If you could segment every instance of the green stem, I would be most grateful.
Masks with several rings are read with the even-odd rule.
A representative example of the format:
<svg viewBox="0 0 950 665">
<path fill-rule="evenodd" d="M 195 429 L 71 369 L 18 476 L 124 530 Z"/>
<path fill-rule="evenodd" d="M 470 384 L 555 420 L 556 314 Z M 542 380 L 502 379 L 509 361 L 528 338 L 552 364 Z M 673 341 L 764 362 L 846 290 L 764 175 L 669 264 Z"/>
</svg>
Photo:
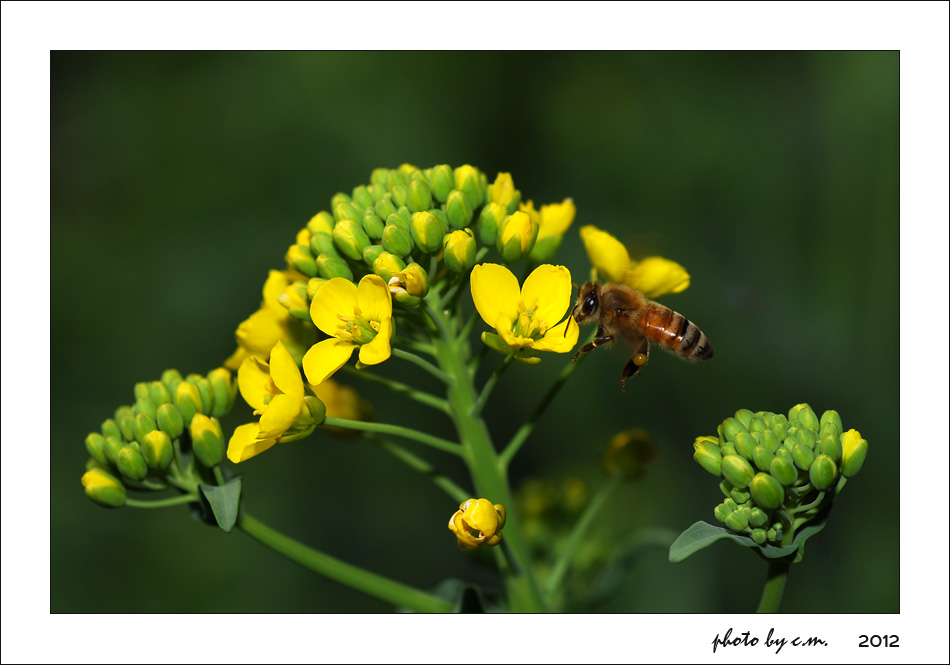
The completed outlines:
<svg viewBox="0 0 950 665">
<path fill-rule="evenodd" d="M 780 606 L 786 582 L 790 564 L 782 559 L 770 559 L 767 578 L 757 611 L 757 613 L 777 613 Z"/>
<path fill-rule="evenodd" d="M 555 598 L 560 585 L 574 558 L 582 545 L 589 529 L 595 518 L 609 499 L 623 483 L 624 473 L 618 473 L 610 477 L 609 481 L 602 487 L 592 499 L 574 526 L 570 535 L 567 540 L 561 553 L 552 570 L 546 589 L 546 597 L 549 604 Z"/>
<path fill-rule="evenodd" d="M 159 500 L 137 500 L 126 497 L 125 506 L 136 508 L 144 508 L 148 509 L 157 508 L 162 508 L 190 503 L 198 501 L 198 496 L 191 494 L 186 494 Z"/>
<path fill-rule="evenodd" d="M 448 415 L 449 410 L 447 401 L 424 391 L 413 387 L 407 384 L 371 373 L 366 370 L 357 370 L 345 365 L 342 369 L 349 374 L 359 377 L 376 384 L 385 386 L 396 393 L 405 395 L 411 399 L 436 409 Z"/>
<path fill-rule="evenodd" d="M 445 373 L 436 366 L 415 354 L 393 346 L 392 351 L 392 356 L 405 360 L 421 368 L 444 383 L 449 383 L 450 379 Z"/>
<path fill-rule="evenodd" d="M 411 428 L 388 424 L 372 422 L 351 420 L 332 417 L 327 417 L 322 424 L 361 431 L 389 434 L 417 441 L 446 452 L 462 456 L 463 452 L 462 448 L 458 443 L 430 435 Z"/>
<path fill-rule="evenodd" d="M 508 367 L 512 364 L 514 357 L 508 354 L 489 378 L 483 387 L 481 392 L 472 408 L 472 415 L 480 415 L 492 390 L 500 377 Z"/>
<path fill-rule="evenodd" d="M 262 544 L 311 570 L 342 584 L 399 607 L 405 607 L 418 612 L 448 612 L 452 610 L 451 603 L 427 593 L 349 564 L 311 548 L 274 530 L 244 512 L 237 521 L 237 526 L 250 536 Z"/>
<path fill-rule="evenodd" d="M 434 354 L 431 344 L 410 339 L 398 336 L 394 336 L 393 343 L 401 347 L 408 348 L 421 353 L 425 353 L 431 356 Z"/>
<path fill-rule="evenodd" d="M 471 497 L 471 494 L 462 488 L 449 478 L 438 472 L 430 463 L 406 449 L 384 438 L 371 435 L 366 435 L 372 441 L 401 461 L 429 478 L 455 501 L 460 504 Z"/>
<path fill-rule="evenodd" d="M 507 468 L 514 456 L 530 435 L 538 420 L 554 399 L 567 380 L 587 355 L 582 355 L 575 361 L 567 363 L 559 375 L 551 385 L 536 406 L 534 410 L 513 436 L 500 456 L 501 463 Z"/>
<path fill-rule="evenodd" d="M 464 455 L 473 478 L 478 495 L 511 508 L 513 501 L 506 477 L 506 472 L 495 451 L 485 422 L 473 410 L 477 397 L 465 360 L 464 343 L 455 336 L 446 322 L 441 320 L 442 315 L 438 298 L 427 299 L 428 311 L 442 333 L 433 343 L 440 366 L 452 380 L 447 387 L 451 413 L 464 449 Z M 504 540 L 510 549 L 512 573 L 505 576 L 511 610 L 517 612 L 538 612 L 546 609 L 541 593 L 532 574 L 527 545 L 514 510 L 509 510 L 504 532 Z"/>
</svg>

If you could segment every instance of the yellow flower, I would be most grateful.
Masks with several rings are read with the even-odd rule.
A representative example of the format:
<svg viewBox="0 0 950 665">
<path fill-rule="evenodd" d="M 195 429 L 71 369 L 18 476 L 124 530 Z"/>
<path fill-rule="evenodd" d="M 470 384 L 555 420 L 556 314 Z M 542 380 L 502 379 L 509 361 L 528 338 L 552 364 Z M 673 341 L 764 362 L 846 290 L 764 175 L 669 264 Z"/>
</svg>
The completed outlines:
<svg viewBox="0 0 950 665">
<path fill-rule="evenodd" d="M 389 288 L 381 278 L 375 275 L 364 276 L 358 286 L 343 278 L 333 278 L 323 285 L 315 295 L 311 304 L 311 317 L 318 328 L 331 337 L 314 345 L 304 356 L 302 364 L 309 383 L 319 385 L 346 363 L 355 349 L 359 347 L 359 362 L 363 365 L 374 365 L 384 361 L 391 356 L 390 340 L 393 334 L 392 301 Z"/>
<path fill-rule="evenodd" d="M 246 358 L 253 357 L 266 362 L 277 340 L 282 340 L 294 358 L 299 359 L 312 343 L 316 331 L 299 321 L 293 320 L 285 306 L 279 300 L 280 296 L 295 280 L 285 271 L 271 270 L 263 288 L 263 298 L 260 309 L 239 325 L 235 335 L 239 348 L 222 364 L 228 369 L 237 370 Z"/>
<path fill-rule="evenodd" d="M 566 267 L 546 264 L 537 267 L 526 279 L 523 288 L 519 289 L 518 280 L 510 270 L 498 264 L 481 264 L 474 267 L 471 276 L 471 291 L 476 308 L 484 321 L 495 328 L 497 335 L 485 332 L 482 337 L 487 344 L 499 352 L 514 354 L 517 359 L 527 359 L 533 351 L 569 352 L 578 340 L 578 326 L 570 315 L 563 322 L 558 323 L 567 312 L 570 305 L 572 287 L 570 274 Z"/>
<path fill-rule="evenodd" d="M 487 499 L 477 499 L 472 498 L 462 503 L 459 510 L 455 512 L 449 521 L 448 527 L 456 536 L 461 547 L 471 549 L 484 545 L 493 546 L 502 541 L 502 532 L 506 519 L 506 510 L 502 504 L 493 504 Z"/>
<path fill-rule="evenodd" d="M 235 431 L 229 443 L 227 454 L 229 460 L 236 463 L 246 460 L 268 449 L 278 442 L 286 442 L 298 439 L 313 431 L 317 423 L 304 396 L 304 385 L 298 368 L 287 349 L 278 341 L 271 353 L 269 365 L 253 357 L 245 359 L 238 371 L 238 383 L 239 389 L 246 402 L 255 409 L 254 415 L 260 415 L 260 421 L 239 426 Z"/>
<path fill-rule="evenodd" d="M 690 278 L 685 269 L 676 262 L 660 257 L 647 257 L 638 262 L 632 261 L 624 245 L 610 234 L 591 225 L 580 228 L 580 234 L 591 262 L 599 276 L 609 282 L 622 283 L 639 291 L 649 298 L 655 298 L 668 293 L 679 293 L 689 286 Z"/>
<path fill-rule="evenodd" d="M 559 246 L 563 236 L 574 220 L 576 213 L 576 208 L 571 198 L 567 198 L 561 203 L 542 205 L 540 212 L 534 210 L 532 201 L 520 204 L 518 209 L 525 212 L 539 223 L 539 230 L 535 244 L 530 253 L 531 260 L 538 262 L 549 260 Z"/>
</svg>

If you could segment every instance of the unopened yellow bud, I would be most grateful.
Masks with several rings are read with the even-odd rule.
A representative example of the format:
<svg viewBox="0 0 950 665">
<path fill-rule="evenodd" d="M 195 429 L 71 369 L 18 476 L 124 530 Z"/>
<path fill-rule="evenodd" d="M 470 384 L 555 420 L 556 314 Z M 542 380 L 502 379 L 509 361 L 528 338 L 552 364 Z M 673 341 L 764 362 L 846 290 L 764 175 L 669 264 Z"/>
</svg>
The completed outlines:
<svg viewBox="0 0 950 665">
<path fill-rule="evenodd" d="M 192 449 L 197 459 L 206 467 L 214 467 L 223 460 L 225 452 L 221 427 L 216 418 L 212 418 L 200 413 L 195 415 L 189 428 L 192 441 Z"/>
<path fill-rule="evenodd" d="M 464 165 L 454 169 L 455 188 L 464 192 L 468 198 L 470 203 L 473 208 L 478 208 L 485 200 L 485 188 L 482 181 L 483 176 L 478 169 L 469 165 Z"/>
<path fill-rule="evenodd" d="M 487 499 L 476 499 L 472 498 L 462 503 L 459 510 L 449 520 L 448 527 L 456 536 L 461 547 L 471 549 L 484 545 L 493 546 L 502 541 L 502 531 L 506 518 L 506 511 L 503 505 L 493 504 Z"/>
<path fill-rule="evenodd" d="M 318 233 L 331 234 L 336 221 L 331 214 L 325 211 L 321 211 L 312 217 L 307 224 L 307 228 L 311 233 L 311 241 L 314 234 Z"/>
<path fill-rule="evenodd" d="M 106 507 L 119 507 L 125 504 L 126 490 L 120 481 L 110 474 L 102 469 L 94 468 L 86 472 L 82 477 L 81 482 L 85 489 L 86 495 L 94 501 Z"/>
<path fill-rule="evenodd" d="M 520 259 L 529 253 L 535 242 L 538 232 L 538 225 L 532 221 L 529 215 L 522 211 L 518 211 L 504 219 L 495 242 L 497 247 L 506 263 L 511 263 Z"/>
<path fill-rule="evenodd" d="M 846 477 L 852 477 L 860 471 L 866 458 L 868 449 L 868 442 L 862 438 L 860 434 L 857 430 L 852 429 L 843 434 L 841 439 L 842 454 L 840 472 Z"/>
<path fill-rule="evenodd" d="M 447 267 L 455 273 L 465 273 L 475 265 L 476 245 L 472 232 L 467 230 L 455 230 L 444 237 L 443 259 Z"/>
</svg>

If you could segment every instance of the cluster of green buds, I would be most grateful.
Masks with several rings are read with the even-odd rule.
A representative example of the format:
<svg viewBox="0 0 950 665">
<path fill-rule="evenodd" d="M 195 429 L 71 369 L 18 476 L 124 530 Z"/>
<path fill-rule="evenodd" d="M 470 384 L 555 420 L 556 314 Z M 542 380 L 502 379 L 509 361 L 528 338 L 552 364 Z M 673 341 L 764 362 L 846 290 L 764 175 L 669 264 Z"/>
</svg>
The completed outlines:
<svg viewBox="0 0 950 665">
<path fill-rule="evenodd" d="M 868 444 L 854 428 L 845 433 L 839 413 L 825 410 L 820 419 L 807 403 L 791 407 L 787 415 L 741 409 L 718 426 L 718 437 L 705 436 L 697 438 L 694 444 L 694 459 L 710 473 L 723 479 L 719 485 L 726 499 L 713 511 L 717 519 L 735 533 L 748 535 L 759 545 L 768 542 L 777 543 L 828 506 L 843 488 L 847 480 L 859 472 L 865 460 Z"/>
<path fill-rule="evenodd" d="M 551 257 L 567 225 L 557 223 L 567 215 L 558 210 L 548 213 L 552 237 L 536 247 L 543 220 L 530 201 L 524 204 L 509 174 L 500 172 L 492 184 L 484 173 L 469 165 L 454 168 L 444 164 L 425 169 L 406 164 L 394 169 L 379 168 L 372 171 L 369 184 L 356 186 L 349 194 L 341 192 L 331 197 L 330 210 L 317 213 L 298 234 L 285 256 L 293 280 L 278 299 L 294 317 L 310 321 L 309 305 L 318 289 L 328 280 L 339 276 L 355 283 L 366 275 L 375 274 L 387 284 L 395 300 L 410 307 L 418 304 L 428 291 L 431 279 L 467 273 L 494 246 L 506 264 L 528 257 L 537 262 Z M 570 207 L 568 225 L 573 218 L 573 204 L 556 204 L 553 208 Z"/>
<path fill-rule="evenodd" d="M 104 507 L 118 507 L 127 504 L 127 489 L 158 491 L 173 487 L 189 494 L 224 460 L 226 444 L 218 418 L 231 410 L 238 389 L 229 370 L 219 367 L 204 376 L 193 374 L 183 378 L 177 370 L 169 369 L 162 374 L 161 380 L 137 383 L 134 388 L 135 404 L 117 407 L 113 417 L 104 421 L 99 432 L 92 432 L 84 440 L 90 457 L 82 481 L 87 496 Z"/>
</svg>

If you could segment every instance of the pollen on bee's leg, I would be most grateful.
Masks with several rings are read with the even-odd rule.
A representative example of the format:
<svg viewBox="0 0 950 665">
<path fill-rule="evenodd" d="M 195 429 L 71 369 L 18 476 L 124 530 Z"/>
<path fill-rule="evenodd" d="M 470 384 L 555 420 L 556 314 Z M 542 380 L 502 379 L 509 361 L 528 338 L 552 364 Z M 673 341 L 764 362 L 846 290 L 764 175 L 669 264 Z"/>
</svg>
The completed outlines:
<svg viewBox="0 0 950 665">
<path fill-rule="evenodd" d="M 640 353 L 636 353 L 632 359 L 633 363 L 639 367 L 641 367 L 647 364 L 648 358 L 646 354 Z"/>
</svg>

